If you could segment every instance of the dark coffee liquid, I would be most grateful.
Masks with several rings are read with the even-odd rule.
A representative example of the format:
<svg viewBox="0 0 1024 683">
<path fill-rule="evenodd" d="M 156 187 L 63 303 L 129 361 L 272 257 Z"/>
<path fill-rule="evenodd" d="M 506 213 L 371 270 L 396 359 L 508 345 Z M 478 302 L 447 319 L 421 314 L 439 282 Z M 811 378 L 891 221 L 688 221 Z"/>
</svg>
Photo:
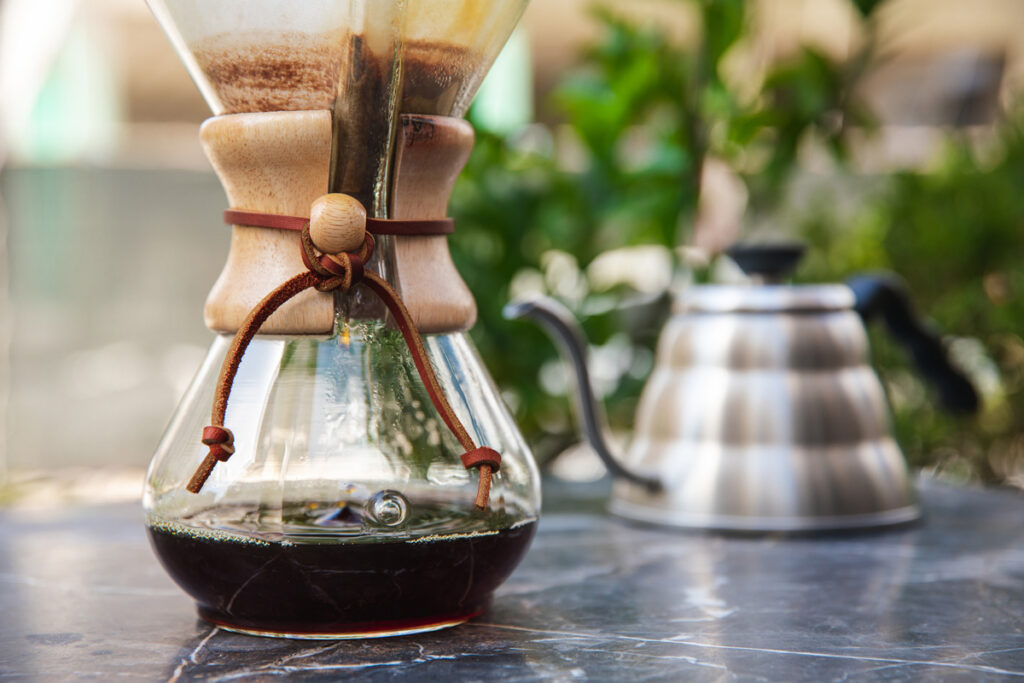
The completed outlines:
<svg viewBox="0 0 1024 683">
<path fill-rule="evenodd" d="M 173 579 L 198 602 L 200 615 L 211 623 L 247 631 L 301 635 L 353 635 L 412 630 L 468 619 L 486 610 L 493 592 L 511 573 L 525 553 L 536 530 L 535 520 L 494 530 L 487 527 L 497 520 L 474 522 L 466 533 L 441 533 L 405 538 L 393 532 L 339 536 L 317 535 L 272 539 L 177 523 L 151 522 L 147 527 L 154 550 Z M 445 528 L 460 526 L 447 509 Z"/>
</svg>

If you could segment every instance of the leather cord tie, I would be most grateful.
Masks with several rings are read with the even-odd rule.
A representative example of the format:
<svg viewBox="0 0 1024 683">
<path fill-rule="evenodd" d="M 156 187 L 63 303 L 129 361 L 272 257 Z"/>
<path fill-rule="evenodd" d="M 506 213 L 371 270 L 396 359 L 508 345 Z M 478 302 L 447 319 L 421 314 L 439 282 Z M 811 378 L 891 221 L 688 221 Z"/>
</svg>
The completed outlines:
<svg viewBox="0 0 1024 683">
<path fill-rule="evenodd" d="M 377 274 L 364 268 L 374 252 L 375 241 L 370 229 L 379 234 L 446 234 L 451 231 L 451 220 L 429 221 L 367 220 L 367 230 L 358 251 L 327 254 L 318 249 L 310 234 L 310 221 L 304 218 L 234 211 L 225 211 L 225 221 L 229 224 L 292 230 L 299 225 L 303 262 L 308 270 L 291 278 L 266 295 L 250 312 L 236 333 L 221 367 L 217 382 L 211 414 L 211 425 L 204 428 L 201 440 L 210 450 L 185 488 L 192 493 L 199 493 L 217 463 L 225 461 L 234 453 L 233 434 L 224 424 L 228 398 L 244 352 L 265 321 L 282 305 L 301 292 L 311 288 L 324 292 L 337 290 L 346 291 L 360 282 L 368 287 L 388 308 L 408 347 L 419 375 L 438 413 L 465 450 L 461 458 L 466 469 L 476 468 L 480 471 L 475 505 L 482 510 L 488 506 L 492 474 L 500 469 L 501 455 L 492 448 L 476 445 L 450 405 L 432 367 L 424 344 L 408 310 L 395 290 Z"/>
<path fill-rule="evenodd" d="M 366 217 L 366 231 L 376 235 L 393 235 L 416 236 L 447 235 L 454 233 L 454 222 L 451 218 L 412 220 L 379 219 Z M 309 221 L 306 218 L 254 212 L 236 209 L 228 209 L 223 212 L 224 224 L 279 229 L 300 232 Z"/>
</svg>

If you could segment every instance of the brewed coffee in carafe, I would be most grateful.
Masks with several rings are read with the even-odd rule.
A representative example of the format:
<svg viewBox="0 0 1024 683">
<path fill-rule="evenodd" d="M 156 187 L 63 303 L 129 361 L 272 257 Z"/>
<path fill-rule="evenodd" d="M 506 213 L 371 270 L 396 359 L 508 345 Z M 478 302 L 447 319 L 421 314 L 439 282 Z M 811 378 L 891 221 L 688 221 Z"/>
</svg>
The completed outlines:
<svg viewBox="0 0 1024 683">
<path fill-rule="evenodd" d="M 197 603 L 202 617 L 226 628 L 258 634 L 303 637 L 361 637 L 422 631 L 459 623 L 482 612 L 529 547 L 539 511 L 538 475 L 531 455 L 466 333 L 475 320 L 475 303 L 447 253 L 447 198 L 472 146 L 472 131 L 460 117 L 524 8 L 525 0 L 395 0 L 387 3 L 369 0 L 149 0 L 154 11 L 216 116 L 203 124 L 201 142 L 228 195 L 231 253 L 205 305 L 205 321 L 218 335 L 159 444 L 147 477 L 144 503 L 151 542 L 166 570 Z M 359 241 L 334 254 L 318 236 L 355 225 Z M 305 285 L 283 293 L 291 281 Z"/>
</svg>

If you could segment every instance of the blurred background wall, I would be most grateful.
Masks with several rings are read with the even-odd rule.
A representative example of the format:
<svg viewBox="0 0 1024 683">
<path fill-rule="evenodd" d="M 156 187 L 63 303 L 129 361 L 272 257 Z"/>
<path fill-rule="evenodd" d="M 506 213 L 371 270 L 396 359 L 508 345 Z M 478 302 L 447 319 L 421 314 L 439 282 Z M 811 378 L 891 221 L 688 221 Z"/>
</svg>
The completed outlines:
<svg viewBox="0 0 1024 683">
<path fill-rule="evenodd" d="M 142 0 L 1 0 L 0 5 L 0 160 L 0 220 L 5 236 L 0 283 L 1 464 L 10 475 L 87 467 L 142 469 L 211 337 L 202 325 L 201 306 L 226 254 L 228 233 L 217 219 L 226 202 L 200 151 L 197 132 L 208 111 Z M 656 240 L 639 228 L 627 239 L 597 240 L 594 255 L 523 238 L 524 247 L 496 246 L 472 208 L 490 167 L 505 164 L 511 178 L 521 178 L 536 156 L 553 162 L 547 173 L 587 173 L 586 129 L 564 94 L 568 75 L 600 71 L 594 50 L 609 52 L 629 35 L 595 14 L 591 0 L 534 0 L 503 64 L 498 66 L 472 116 L 485 137 L 459 194 L 466 213 L 466 239 L 455 255 L 466 260 L 475 248 L 507 265 L 501 287 L 470 279 L 485 295 L 478 341 L 488 363 L 501 365 L 501 349 L 487 334 L 524 335 L 495 321 L 500 300 L 519 290 L 544 289 L 569 301 L 581 314 L 595 316 L 590 324 L 616 426 L 626 430 L 636 391 L 648 365 L 651 339 L 616 336 L 622 314 L 602 323 L 599 313 L 620 306 L 606 296 L 622 283 L 615 264 L 641 253 L 666 266 L 653 284 L 624 283 L 648 304 L 671 285 L 677 242 L 714 251 L 740 236 L 774 231 L 744 208 L 755 190 L 736 182 L 744 171 L 733 161 L 709 159 L 697 173 L 706 179 L 700 210 L 705 226 L 693 225 L 699 202 L 679 202 L 672 225 Z M 850 126 L 850 153 L 839 166 L 806 149 L 794 163 L 800 176 L 825 176 L 858 197 L 865 177 L 928 171 L 954 131 L 993 140 L 1024 79 L 1024 4 L 1016 0 L 892 0 L 882 3 L 835 0 L 760 0 L 743 9 L 743 32 L 720 62 L 725 91 L 743 106 L 764 97 L 771 67 L 810 50 L 841 72 L 861 54 L 870 61 L 852 87 L 871 113 L 870 124 Z M 544 341 L 520 336 L 538 347 L 535 370 L 515 386 L 516 368 L 496 368 L 495 373 L 543 458 L 551 456 L 570 441 L 563 395 L 565 388 Z M 619 20 L 643 34 L 664 35 L 667 55 L 699 53 L 707 23 L 707 3 L 683 0 L 643 0 L 610 5 Z M 922 464 L 937 463 L 955 442 L 911 440 Z M 652 118 L 639 112 L 621 146 L 642 150 Z M 813 276 L 839 278 L 848 265 L 818 261 Z M 812 199 L 821 186 L 796 179 L 785 190 Z M 1012 418 L 996 431 L 1020 449 Z M 541 200 L 530 229 L 549 230 Z M 895 360 L 889 388 L 898 393 L 904 378 Z M 976 372 L 1000 372 L 992 351 Z M 986 476 L 1012 480 L 1014 468 L 995 474 L 987 467 Z M 822 237 L 822 253 L 841 247 Z M 1001 332 L 1019 341 L 1019 327 Z M 985 266 L 974 275 L 982 288 Z M 573 295 L 581 277 L 589 284 Z"/>
<path fill-rule="evenodd" d="M 5 146 L 12 165 L 96 164 L 105 166 L 164 167 L 206 170 L 194 129 L 210 113 L 142 0 L 4 0 L 3 42 L 0 48 L 0 72 L 4 105 Z M 935 123 L 946 90 L 962 85 L 959 73 L 992 59 L 1006 75 L 997 82 L 996 89 L 1013 90 L 1024 75 L 1024 55 L 1017 44 L 1024 26 L 1024 7 L 1013 0 L 982 0 L 969 4 L 948 0 L 891 0 L 878 14 L 878 32 L 885 56 L 869 86 L 880 114 L 888 123 Z M 848 0 L 761 0 L 751 4 L 756 15 L 756 51 L 736 67 L 753 83 L 771 60 L 809 44 L 840 60 L 850 55 L 864 35 Z M 536 0 L 528 9 L 522 26 L 530 49 L 530 65 L 540 119 L 551 119 L 544 98 L 579 60 L 580 50 L 600 39 L 601 26 L 592 13 L 594 0 Z M 645 25 L 658 26 L 679 41 L 696 41 L 701 31 L 693 4 L 680 0 L 638 0 L 615 10 Z"/>
</svg>

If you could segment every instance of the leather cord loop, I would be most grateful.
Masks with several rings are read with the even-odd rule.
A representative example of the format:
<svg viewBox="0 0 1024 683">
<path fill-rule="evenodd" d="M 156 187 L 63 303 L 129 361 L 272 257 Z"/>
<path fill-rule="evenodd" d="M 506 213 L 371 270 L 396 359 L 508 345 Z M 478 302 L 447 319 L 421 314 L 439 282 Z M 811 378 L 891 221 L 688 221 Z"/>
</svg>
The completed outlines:
<svg viewBox="0 0 1024 683">
<path fill-rule="evenodd" d="M 454 222 L 451 218 L 437 219 L 384 219 L 367 217 L 366 222 L 366 231 L 375 235 L 425 236 L 453 234 L 454 230 Z M 228 209 L 223 212 L 224 224 L 297 231 L 301 231 L 309 221 L 305 218 L 275 214 L 268 214 L 237 209 Z"/>
<path fill-rule="evenodd" d="M 484 465 L 489 465 L 494 473 L 500 469 L 501 459 L 501 455 L 494 449 L 487 447 L 480 447 L 465 453 L 460 458 L 467 469 Z"/>
<path fill-rule="evenodd" d="M 229 459 L 235 451 L 233 443 L 233 434 L 230 430 L 218 425 L 211 425 L 204 428 L 201 442 L 209 447 L 209 455 L 218 461 L 223 462 Z"/>
<path fill-rule="evenodd" d="M 364 283 L 386 305 L 405 341 L 421 379 L 439 415 L 466 451 L 460 458 L 467 469 L 477 468 L 479 472 L 476 506 L 483 510 L 488 504 L 492 473 L 500 469 L 501 455 L 489 447 L 478 447 L 450 405 L 431 365 L 428 354 L 410 313 L 395 290 L 377 274 L 364 268 L 376 248 L 372 232 L 379 234 L 427 235 L 451 233 L 454 227 L 450 219 L 434 221 L 386 221 L 367 218 L 367 231 L 362 245 L 357 252 L 326 254 L 319 251 L 311 239 L 309 219 L 236 210 L 224 211 L 224 221 L 232 224 L 300 231 L 301 257 L 307 271 L 284 282 L 262 299 L 250 312 L 237 332 L 223 362 L 217 382 L 211 416 L 212 424 L 203 430 L 203 443 L 209 446 L 209 452 L 187 485 L 189 492 L 199 493 L 217 462 L 226 461 L 234 452 L 232 432 L 223 426 L 228 398 L 244 352 L 262 325 L 279 307 L 309 287 L 325 292 L 340 289 L 345 292 L 358 283 Z M 382 225 L 392 232 L 379 232 Z"/>
<path fill-rule="evenodd" d="M 228 209 L 223 212 L 223 222 L 228 225 L 239 225 L 249 227 L 260 227 L 296 231 L 301 231 L 308 222 L 308 218 L 271 214 L 264 214 L 242 210 Z"/>
<path fill-rule="evenodd" d="M 202 439 L 202 443 L 206 445 L 229 444 L 233 444 L 233 435 L 231 431 L 221 426 L 212 425 L 204 428 Z"/>
</svg>

